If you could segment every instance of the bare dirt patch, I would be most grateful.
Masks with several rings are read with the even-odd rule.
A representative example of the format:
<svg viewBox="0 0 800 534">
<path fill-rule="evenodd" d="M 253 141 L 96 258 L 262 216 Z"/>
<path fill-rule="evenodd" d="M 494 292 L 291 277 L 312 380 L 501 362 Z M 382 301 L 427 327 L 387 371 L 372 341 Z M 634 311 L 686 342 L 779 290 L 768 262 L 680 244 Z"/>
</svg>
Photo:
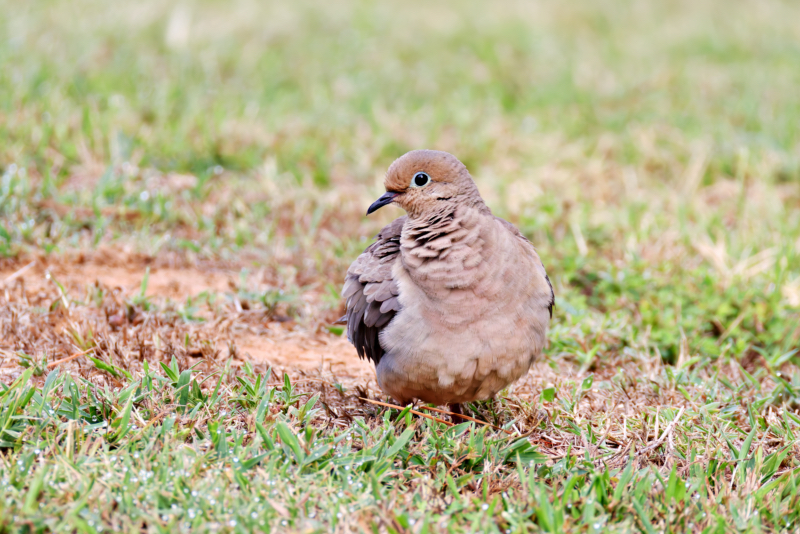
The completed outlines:
<svg viewBox="0 0 800 534">
<path fill-rule="evenodd" d="M 187 264 L 170 267 L 167 262 L 114 250 L 104 250 L 88 256 L 28 259 L 0 265 L 0 306 L 13 315 L 7 326 L 14 325 L 16 334 L 0 340 L 0 349 L 8 356 L 20 350 L 46 352 L 51 359 L 67 356 L 81 348 L 72 343 L 73 332 L 86 331 L 98 338 L 107 334 L 114 344 L 118 338 L 122 347 L 133 344 L 133 338 L 143 335 L 140 322 L 164 323 L 166 317 L 127 310 L 125 302 L 140 294 L 143 278 L 148 277 L 145 295 L 167 311 L 204 292 L 220 295 L 235 295 L 240 271 L 234 266 Z M 328 333 L 321 321 L 299 323 L 282 316 L 272 317 L 257 310 L 241 310 L 234 299 L 224 299 L 234 303 L 215 315 L 200 311 L 206 322 L 165 330 L 174 344 L 181 345 L 182 335 L 209 347 L 203 355 L 221 359 L 229 358 L 266 364 L 277 370 L 350 378 L 375 378 L 372 365 L 359 359 L 354 348 L 342 337 Z M 70 312 L 58 311 L 54 307 L 60 293 L 56 281 L 81 305 Z M 101 289 L 115 301 L 92 307 L 88 301 L 93 289 Z M 30 327 L 32 333 L 24 343 L 17 339 L 20 321 Z M 184 342 L 186 354 L 199 355 L 201 351 L 192 349 Z M 142 347 L 156 343 L 149 337 L 141 340 Z M 11 361 L 7 360 L 3 366 L 7 372 Z M 140 356 L 146 348 L 138 348 Z"/>
<path fill-rule="evenodd" d="M 359 359 L 353 346 L 345 339 L 332 336 L 311 336 L 305 333 L 295 333 L 284 336 L 268 337 L 249 334 L 237 339 L 237 349 L 244 355 L 255 361 L 262 362 L 279 367 L 285 367 L 334 375 L 354 378 L 359 377 L 374 377 L 374 367 L 366 361 Z"/>
<path fill-rule="evenodd" d="M 47 274 L 68 289 L 83 290 L 86 285 L 98 282 L 107 286 L 123 290 L 125 294 L 132 294 L 140 291 L 144 277 L 148 276 L 146 295 L 155 297 L 182 298 L 190 297 L 204 291 L 221 292 L 228 290 L 236 275 L 235 271 L 203 269 L 191 266 L 181 267 L 168 267 L 150 266 L 145 262 L 132 259 L 128 262 L 112 263 L 94 260 L 86 261 L 71 261 L 67 258 L 56 261 L 31 260 L 30 263 L 15 263 L 12 267 L 0 268 L 0 288 L 18 279 L 30 289 L 38 289 L 52 284 Z"/>
</svg>

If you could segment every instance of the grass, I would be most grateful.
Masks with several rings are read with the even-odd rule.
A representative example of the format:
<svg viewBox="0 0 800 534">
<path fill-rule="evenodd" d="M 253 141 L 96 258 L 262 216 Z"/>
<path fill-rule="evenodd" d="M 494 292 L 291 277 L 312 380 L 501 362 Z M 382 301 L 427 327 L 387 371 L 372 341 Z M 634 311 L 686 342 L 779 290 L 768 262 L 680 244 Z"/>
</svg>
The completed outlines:
<svg viewBox="0 0 800 534">
<path fill-rule="evenodd" d="M 798 6 L 772 0 L 754 6 L 711 0 L 663 4 L 626 2 L 518 3 L 373 4 L 351 1 L 265 5 L 252 1 L 114 4 L 90 0 L 13 4 L 0 2 L 0 140 L 0 532 L 201 531 L 232 532 L 790 532 L 800 528 L 800 140 Z M 533 239 L 555 286 L 557 302 L 546 354 L 526 378 L 492 401 L 471 404 L 467 412 L 499 428 L 469 423 L 452 426 L 362 400 L 387 400 L 368 373 L 301 369 L 288 360 L 268 365 L 243 353 L 243 336 L 254 333 L 270 340 L 281 324 L 299 338 L 335 342 L 342 276 L 369 237 L 398 213 L 387 211 L 366 219 L 363 210 L 380 192 L 383 169 L 405 150 L 422 147 L 449 150 L 467 163 L 490 207 Z M 233 273 L 227 291 L 200 288 L 174 296 L 149 289 L 146 266 Z M 80 277 L 87 264 L 125 267 L 143 282 L 137 290 Z"/>
</svg>

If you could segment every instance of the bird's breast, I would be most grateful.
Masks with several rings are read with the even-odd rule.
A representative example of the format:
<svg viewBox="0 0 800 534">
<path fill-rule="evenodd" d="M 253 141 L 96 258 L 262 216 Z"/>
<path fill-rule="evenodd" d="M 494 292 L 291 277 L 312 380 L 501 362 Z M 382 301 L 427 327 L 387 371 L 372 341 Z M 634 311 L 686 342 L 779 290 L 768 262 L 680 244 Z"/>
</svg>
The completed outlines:
<svg viewBox="0 0 800 534">
<path fill-rule="evenodd" d="M 423 255 L 402 256 L 393 266 L 392 276 L 398 286 L 400 310 L 380 334 L 380 342 L 386 353 L 377 369 L 380 385 L 399 398 L 432 396 L 430 402 L 446 399 L 486 398 L 523 374 L 544 346 L 549 316 L 549 287 L 538 257 L 531 245 L 498 224 L 484 224 L 482 231 L 467 243 L 456 241 L 436 255 L 417 262 Z"/>
</svg>

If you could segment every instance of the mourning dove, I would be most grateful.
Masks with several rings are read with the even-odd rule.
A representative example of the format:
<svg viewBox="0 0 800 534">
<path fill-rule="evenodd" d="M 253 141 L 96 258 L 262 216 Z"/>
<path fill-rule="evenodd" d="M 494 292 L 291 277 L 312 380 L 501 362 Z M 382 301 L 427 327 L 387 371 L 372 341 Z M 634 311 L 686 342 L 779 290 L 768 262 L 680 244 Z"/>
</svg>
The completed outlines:
<svg viewBox="0 0 800 534">
<path fill-rule="evenodd" d="M 369 207 L 367 215 L 386 205 L 395 204 L 407 212 L 380 231 L 376 240 L 354 261 L 347 273 L 342 295 L 346 300 L 347 339 L 356 347 L 359 356 L 374 361 L 379 387 L 403 405 L 414 399 L 438 405 L 449 405 L 453 411 L 460 414 L 460 403 L 491 398 L 526 373 L 543 348 L 554 303 L 553 288 L 534 246 L 510 223 L 491 214 L 465 166 L 450 153 L 418 149 L 402 156 L 390 166 L 385 178 L 386 193 Z"/>
</svg>

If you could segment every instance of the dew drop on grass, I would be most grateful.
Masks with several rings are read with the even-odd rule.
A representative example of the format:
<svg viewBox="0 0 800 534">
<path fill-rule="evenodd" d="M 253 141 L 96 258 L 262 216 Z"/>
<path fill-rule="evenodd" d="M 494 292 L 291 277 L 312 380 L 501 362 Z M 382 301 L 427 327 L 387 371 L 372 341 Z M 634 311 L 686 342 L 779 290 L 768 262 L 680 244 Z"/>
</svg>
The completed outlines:
<svg viewBox="0 0 800 534">
<path fill-rule="evenodd" d="M 485 504 L 482 504 L 481 509 L 485 511 L 488 510 L 489 506 L 487 503 L 483 503 Z"/>
<path fill-rule="evenodd" d="M 229 521 L 229 525 L 232 527 L 235 527 L 237 525 L 237 521 L 233 519 Z"/>
<path fill-rule="evenodd" d="M 251 513 L 251 517 L 254 519 L 256 519 L 258 515 L 255 511 Z"/>
</svg>

